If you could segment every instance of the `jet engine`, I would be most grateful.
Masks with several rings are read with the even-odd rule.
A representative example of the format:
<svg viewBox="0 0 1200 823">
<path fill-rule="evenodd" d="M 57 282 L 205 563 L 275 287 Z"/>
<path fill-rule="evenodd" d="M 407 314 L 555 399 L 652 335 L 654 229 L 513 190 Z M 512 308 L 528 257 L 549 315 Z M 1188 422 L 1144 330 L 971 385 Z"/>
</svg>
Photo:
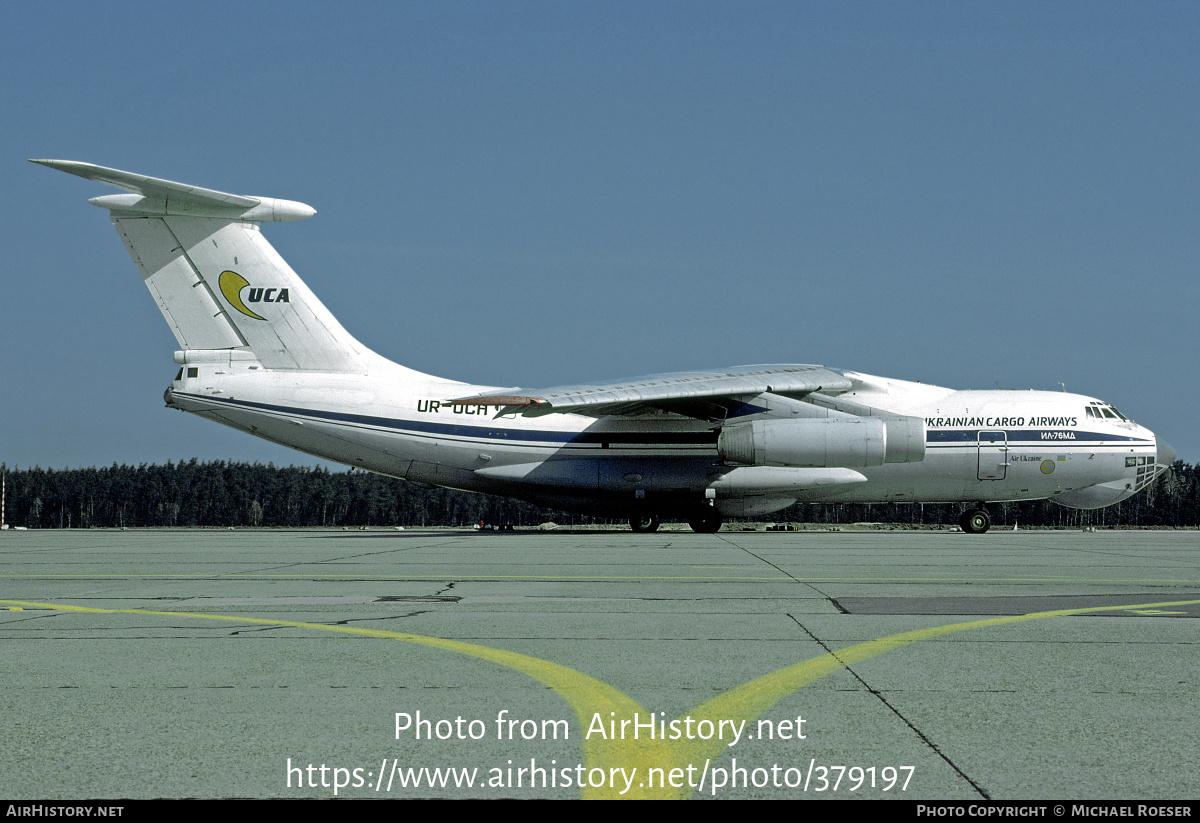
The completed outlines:
<svg viewBox="0 0 1200 823">
<path fill-rule="evenodd" d="M 841 467 L 855 468 L 893 463 L 918 462 L 925 458 L 925 428 L 923 419 L 912 417 L 861 417 L 839 416 L 834 418 L 770 419 L 726 426 L 720 432 L 717 446 L 720 457 L 727 463 L 750 466 Z"/>
</svg>

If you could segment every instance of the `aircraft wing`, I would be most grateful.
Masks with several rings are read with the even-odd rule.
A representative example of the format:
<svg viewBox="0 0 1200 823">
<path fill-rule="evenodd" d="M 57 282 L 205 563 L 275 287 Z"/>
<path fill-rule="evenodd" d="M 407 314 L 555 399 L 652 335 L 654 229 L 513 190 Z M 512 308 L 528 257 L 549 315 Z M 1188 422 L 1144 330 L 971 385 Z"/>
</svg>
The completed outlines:
<svg viewBox="0 0 1200 823">
<path fill-rule="evenodd" d="M 594 416 L 637 413 L 648 409 L 663 409 L 701 418 L 709 416 L 704 410 L 713 406 L 741 405 L 735 398 L 755 396 L 767 392 L 789 396 L 801 396 L 817 391 L 828 393 L 846 391 L 851 388 L 851 381 L 840 373 L 815 365 L 760 365 L 701 372 L 683 372 L 649 376 L 618 382 L 565 386 L 533 391 L 511 390 L 504 393 L 459 398 L 449 402 L 454 404 L 499 406 L 502 413 L 519 413 L 526 416 L 537 416 L 552 413 L 570 413 Z"/>
</svg>

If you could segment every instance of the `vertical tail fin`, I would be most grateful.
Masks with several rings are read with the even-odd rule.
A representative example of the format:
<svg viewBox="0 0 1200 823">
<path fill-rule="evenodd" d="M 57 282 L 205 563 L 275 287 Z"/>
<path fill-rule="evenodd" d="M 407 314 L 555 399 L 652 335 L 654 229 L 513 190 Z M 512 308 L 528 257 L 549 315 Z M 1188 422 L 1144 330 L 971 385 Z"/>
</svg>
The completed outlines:
<svg viewBox="0 0 1200 823">
<path fill-rule="evenodd" d="M 303 219 L 316 213 L 311 207 L 291 201 L 233 195 L 83 163 L 53 160 L 34 160 L 40 164 L 120 187 L 132 193 L 93 198 L 90 202 L 110 210 L 113 223 L 183 350 L 248 351 L 268 369 L 334 372 L 363 372 L 369 351 L 341 326 L 260 233 L 259 222 Z"/>
</svg>

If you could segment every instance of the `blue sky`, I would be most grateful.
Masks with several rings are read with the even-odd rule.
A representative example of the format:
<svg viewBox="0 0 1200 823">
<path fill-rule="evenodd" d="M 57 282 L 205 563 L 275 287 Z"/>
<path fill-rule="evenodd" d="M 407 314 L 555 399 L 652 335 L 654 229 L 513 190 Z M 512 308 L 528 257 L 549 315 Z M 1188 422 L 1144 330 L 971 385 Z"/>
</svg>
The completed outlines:
<svg viewBox="0 0 1200 823">
<path fill-rule="evenodd" d="M 8 169 L 0 213 L 6 259 L 0 339 L 0 463 L 54 468 L 203 458 L 311 464 L 313 459 L 162 407 L 176 344 L 104 213 L 85 200 L 113 190 L 24 162 L 32 156 L 81 160 L 231 192 L 302 200 L 320 212 L 310 221 L 264 227 L 268 238 L 351 332 L 379 352 L 418 370 L 473 382 L 532 387 L 746 363 L 811 362 L 961 388 L 1059 388 L 1103 398 L 1165 437 L 1189 463 L 1200 459 L 1196 426 L 1200 225 L 1200 3 L 1078 3 L 240 3 L 7 4 L 0 39 L 0 167 Z"/>
</svg>

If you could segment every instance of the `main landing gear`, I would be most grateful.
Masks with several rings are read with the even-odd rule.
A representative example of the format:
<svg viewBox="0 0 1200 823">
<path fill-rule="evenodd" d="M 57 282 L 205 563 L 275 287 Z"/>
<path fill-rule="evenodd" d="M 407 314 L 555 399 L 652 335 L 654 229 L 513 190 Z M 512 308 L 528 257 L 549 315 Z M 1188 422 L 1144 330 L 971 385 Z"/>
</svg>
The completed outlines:
<svg viewBox="0 0 1200 823">
<path fill-rule="evenodd" d="M 688 522 L 693 531 L 697 533 L 708 534 L 716 533 L 720 528 L 723 522 L 720 514 L 712 506 L 705 506 L 688 516 Z M 656 514 L 640 512 L 632 515 L 629 520 L 632 531 L 636 533 L 649 533 L 657 531 L 661 523 L 660 517 Z"/>
<path fill-rule="evenodd" d="M 991 524 L 991 520 L 987 511 L 981 507 L 966 510 L 960 515 L 959 524 L 963 532 L 971 534 L 981 534 L 987 532 Z"/>
<path fill-rule="evenodd" d="M 635 513 L 630 519 L 630 525 L 633 532 L 638 533 L 648 533 L 657 531 L 661 523 L 660 517 L 656 514 L 646 513 Z"/>
<path fill-rule="evenodd" d="M 719 513 L 711 506 L 704 506 L 700 510 L 695 512 L 688 518 L 688 522 L 692 530 L 697 533 L 708 534 L 716 533 L 720 528 L 722 524 L 722 519 Z"/>
</svg>

